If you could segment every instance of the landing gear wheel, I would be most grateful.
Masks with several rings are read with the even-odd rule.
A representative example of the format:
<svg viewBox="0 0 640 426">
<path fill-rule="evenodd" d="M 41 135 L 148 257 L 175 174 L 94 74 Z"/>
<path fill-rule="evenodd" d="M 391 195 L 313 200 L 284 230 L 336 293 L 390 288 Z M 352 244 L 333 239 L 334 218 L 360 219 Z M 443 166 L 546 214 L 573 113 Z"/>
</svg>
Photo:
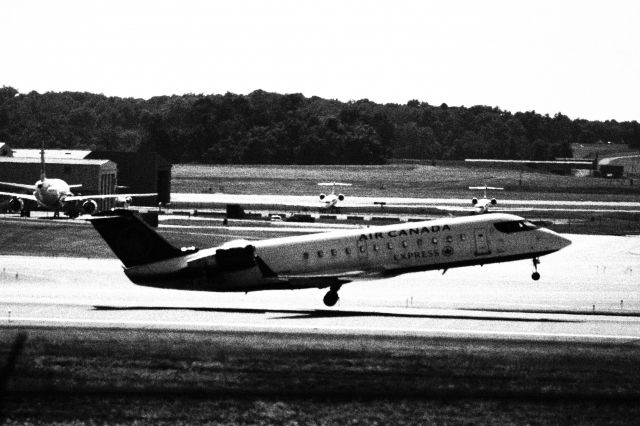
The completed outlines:
<svg viewBox="0 0 640 426">
<path fill-rule="evenodd" d="M 539 258 L 536 257 L 532 259 L 533 261 L 534 271 L 531 276 L 531 278 L 535 281 L 539 280 L 540 279 L 540 275 L 537 270 L 537 265 L 541 263 L 540 262 Z"/>
<path fill-rule="evenodd" d="M 323 301 L 325 305 L 331 307 L 335 305 L 339 299 L 339 295 L 338 295 L 337 291 L 331 290 L 326 293 L 326 294 L 323 299 Z"/>
</svg>

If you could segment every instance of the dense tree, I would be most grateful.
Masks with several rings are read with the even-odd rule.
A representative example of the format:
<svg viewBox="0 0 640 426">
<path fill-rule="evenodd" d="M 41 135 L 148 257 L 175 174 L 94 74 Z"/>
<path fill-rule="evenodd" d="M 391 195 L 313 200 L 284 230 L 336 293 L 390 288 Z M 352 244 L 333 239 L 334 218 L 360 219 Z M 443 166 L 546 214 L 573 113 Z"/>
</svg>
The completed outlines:
<svg viewBox="0 0 640 426">
<path fill-rule="evenodd" d="M 512 113 L 488 106 L 456 107 L 443 103 L 438 107 L 413 99 L 405 105 L 393 104 L 380 105 L 365 99 L 346 103 L 298 94 L 281 95 L 258 90 L 248 94 L 160 96 L 145 100 L 74 92 L 21 94 L 12 87 L 1 87 L 0 92 L 0 139 L 15 147 L 38 147 L 43 140 L 49 147 L 133 151 L 156 151 L 172 162 L 312 164 L 382 163 L 391 158 L 436 159 L 462 159 L 470 157 L 543 160 L 571 156 L 570 144 L 603 141 L 628 144 L 640 149 L 640 125 L 636 122 L 572 120 L 561 114 L 550 117 L 533 111 Z"/>
</svg>

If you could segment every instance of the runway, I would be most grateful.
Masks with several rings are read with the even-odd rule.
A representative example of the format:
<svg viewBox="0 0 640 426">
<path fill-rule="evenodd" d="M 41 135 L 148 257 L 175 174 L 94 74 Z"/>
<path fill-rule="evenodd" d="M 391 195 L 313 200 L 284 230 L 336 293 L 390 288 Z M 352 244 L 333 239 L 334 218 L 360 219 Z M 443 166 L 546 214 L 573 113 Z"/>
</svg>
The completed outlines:
<svg viewBox="0 0 640 426">
<path fill-rule="evenodd" d="M 449 270 L 443 275 L 437 271 L 408 274 L 386 280 L 366 281 L 347 284 L 340 291 L 341 300 L 335 308 L 326 308 L 321 302 L 324 290 L 266 291 L 246 294 L 187 292 L 137 287 L 126 279 L 117 260 L 54 257 L 0 256 L 0 324 L 59 325 L 78 327 L 115 327 L 214 330 L 252 330 L 291 332 L 409 335 L 425 336 L 494 337 L 519 339 L 599 341 L 627 341 L 640 339 L 640 237 L 570 235 L 574 245 L 544 258 L 539 268 L 543 278 L 536 283 L 530 280 L 531 264 L 525 261 Z"/>
</svg>

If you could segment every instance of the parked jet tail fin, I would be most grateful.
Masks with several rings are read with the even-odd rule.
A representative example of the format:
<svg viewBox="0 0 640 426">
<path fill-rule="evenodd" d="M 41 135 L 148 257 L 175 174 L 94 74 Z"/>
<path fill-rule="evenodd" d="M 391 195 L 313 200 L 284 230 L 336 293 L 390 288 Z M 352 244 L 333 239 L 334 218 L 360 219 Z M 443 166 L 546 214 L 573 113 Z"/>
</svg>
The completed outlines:
<svg viewBox="0 0 640 426">
<path fill-rule="evenodd" d="M 104 212 L 110 214 L 103 216 L 94 216 L 89 220 L 119 259 L 128 267 L 161 261 L 185 255 L 185 252 L 171 244 L 144 222 L 140 216 L 130 210 L 119 210 L 114 212 Z"/>
</svg>

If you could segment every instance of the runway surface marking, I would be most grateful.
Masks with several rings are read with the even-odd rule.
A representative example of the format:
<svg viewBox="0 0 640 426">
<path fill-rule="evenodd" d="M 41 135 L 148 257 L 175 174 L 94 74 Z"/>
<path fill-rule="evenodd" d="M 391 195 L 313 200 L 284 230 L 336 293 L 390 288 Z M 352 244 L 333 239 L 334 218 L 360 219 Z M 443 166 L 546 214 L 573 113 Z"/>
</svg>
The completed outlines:
<svg viewBox="0 0 640 426">
<path fill-rule="evenodd" d="M 51 325 L 60 324 L 86 324 L 110 326 L 119 326 L 126 325 L 131 326 L 195 328 L 217 329 L 217 331 L 234 330 L 277 330 L 290 332 L 301 331 L 356 333 L 366 332 L 411 335 L 442 335 L 496 337 L 552 339 L 592 340 L 600 342 L 605 341 L 631 341 L 640 340 L 640 335 L 585 334 L 577 333 L 554 333 L 536 332 L 457 329 L 429 328 L 413 328 L 409 330 L 405 328 L 360 326 L 356 327 L 333 325 L 329 327 L 315 326 L 263 325 L 259 324 L 241 325 L 234 323 L 201 322 L 183 321 L 164 321 L 132 320 L 84 319 L 64 318 L 60 319 L 44 317 L 17 317 L 10 320 L 7 324 L 19 325 L 16 323 L 42 323 Z"/>
</svg>

